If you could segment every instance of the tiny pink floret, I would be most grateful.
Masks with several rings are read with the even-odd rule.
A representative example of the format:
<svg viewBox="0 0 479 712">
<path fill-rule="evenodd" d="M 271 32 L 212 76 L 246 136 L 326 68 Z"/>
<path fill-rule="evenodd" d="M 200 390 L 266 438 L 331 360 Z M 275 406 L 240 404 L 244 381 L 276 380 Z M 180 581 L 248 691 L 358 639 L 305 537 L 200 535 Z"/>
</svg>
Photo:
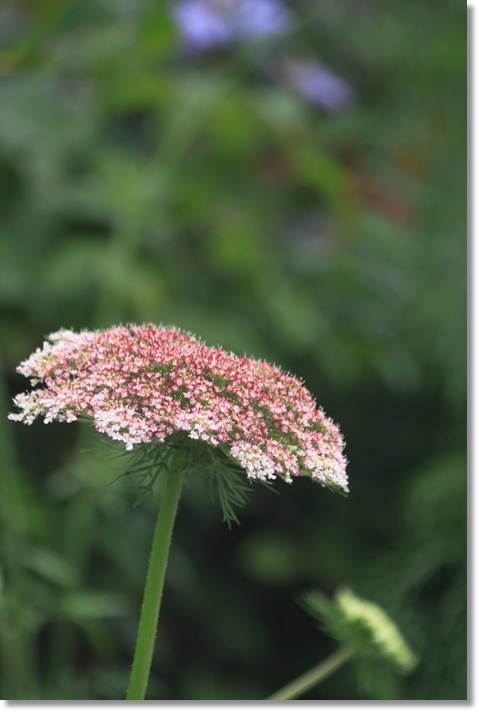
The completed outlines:
<svg viewBox="0 0 479 712">
<path fill-rule="evenodd" d="M 20 412 L 8 415 L 10 419 L 30 424 L 38 417 L 43 417 L 45 424 L 53 421 L 72 422 L 81 416 L 91 419 L 97 431 L 123 443 L 128 451 L 143 443 L 162 443 L 175 433 L 184 432 L 191 438 L 220 448 L 253 479 L 270 480 L 278 476 L 290 483 L 297 475 L 308 475 L 322 484 L 348 491 L 344 445 L 339 429 L 323 412 L 300 381 L 266 362 L 238 356 L 204 344 L 192 336 L 172 328 L 143 325 L 133 329 L 121 326 L 103 331 L 85 331 L 78 333 L 64 329 L 54 333 L 17 370 L 39 388 L 30 392 L 17 395 L 13 402 Z"/>
</svg>

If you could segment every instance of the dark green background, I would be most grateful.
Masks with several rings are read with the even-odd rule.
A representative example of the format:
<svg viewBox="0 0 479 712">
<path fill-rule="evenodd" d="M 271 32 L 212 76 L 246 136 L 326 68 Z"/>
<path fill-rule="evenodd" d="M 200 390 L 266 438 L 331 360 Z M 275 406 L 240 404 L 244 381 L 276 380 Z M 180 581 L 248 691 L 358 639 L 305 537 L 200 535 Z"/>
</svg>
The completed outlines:
<svg viewBox="0 0 479 712">
<path fill-rule="evenodd" d="M 194 485 L 185 492 L 176 525 L 149 695 L 150 699 L 262 699 L 335 649 L 294 600 L 312 585 L 330 595 L 342 583 L 386 607 L 422 659 L 415 673 L 385 691 L 380 680 L 358 680 L 349 666 L 306 696 L 312 699 L 466 699 L 466 15 L 464 2 L 411 0 L 289 4 L 295 24 L 289 34 L 254 43 L 245 39 L 199 54 L 186 51 L 164 3 L 158 1 L 4 2 L 0 11 L 0 327 L 3 394 L 0 433 L 2 584 L 0 602 L 1 692 L 4 699 L 122 699 L 127 682 L 157 502 L 155 497 L 133 510 L 132 482 L 117 481 L 96 440 L 73 425 L 23 426 L 7 421 L 11 395 L 28 387 L 14 367 L 58 327 L 95 328 L 125 322 L 171 323 L 235 352 L 269 360 L 300 376 L 341 429 L 347 442 L 351 494 L 346 500 L 306 481 L 278 485 L 279 496 L 257 486 L 238 526 L 228 531 L 206 487 Z M 329 113 L 286 85 L 278 69 L 286 56 L 319 61 L 352 85 L 357 101 L 347 110 Z"/>
</svg>

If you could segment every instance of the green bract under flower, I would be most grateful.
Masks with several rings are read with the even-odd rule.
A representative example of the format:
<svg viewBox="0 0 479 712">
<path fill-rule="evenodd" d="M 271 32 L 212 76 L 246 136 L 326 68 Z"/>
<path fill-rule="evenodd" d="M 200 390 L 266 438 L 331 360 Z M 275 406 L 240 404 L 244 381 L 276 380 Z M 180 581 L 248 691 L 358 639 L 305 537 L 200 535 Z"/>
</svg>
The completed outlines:
<svg viewBox="0 0 479 712">
<path fill-rule="evenodd" d="M 324 485 L 347 492 L 346 461 L 343 452 L 344 444 L 337 426 L 326 416 L 300 381 L 268 363 L 234 355 L 217 348 L 208 347 L 197 339 L 176 329 L 145 325 L 132 328 L 120 326 L 103 331 L 85 331 L 78 333 L 62 330 L 50 335 L 42 346 L 16 369 L 31 380 L 36 389 L 16 396 L 14 402 L 20 412 L 9 415 L 10 419 L 30 424 L 39 416 L 47 423 L 54 421 L 72 422 L 81 417 L 90 418 L 97 431 L 125 444 L 127 451 L 143 443 L 163 443 L 175 434 L 183 432 L 191 439 L 203 441 L 220 450 L 243 468 L 251 479 L 271 480 L 278 476 L 290 483 L 295 476 L 307 475 Z"/>
</svg>

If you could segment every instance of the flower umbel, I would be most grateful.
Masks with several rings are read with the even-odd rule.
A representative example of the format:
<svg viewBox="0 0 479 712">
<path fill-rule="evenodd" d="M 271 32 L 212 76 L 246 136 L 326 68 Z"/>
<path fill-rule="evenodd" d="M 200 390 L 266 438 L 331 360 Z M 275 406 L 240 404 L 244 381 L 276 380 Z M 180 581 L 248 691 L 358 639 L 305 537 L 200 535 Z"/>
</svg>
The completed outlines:
<svg viewBox="0 0 479 712">
<path fill-rule="evenodd" d="M 337 639 L 357 646 L 359 655 L 382 659 L 391 665 L 397 672 L 405 674 L 411 671 L 417 665 L 417 659 L 396 624 L 382 608 L 373 602 L 359 598 L 348 588 L 341 588 L 336 592 L 334 600 L 330 601 L 319 592 L 311 591 L 303 597 L 303 604 L 307 611 L 314 617 Z"/>
<path fill-rule="evenodd" d="M 329 657 L 266 699 L 273 700 L 283 700 L 296 699 L 321 682 L 349 660 L 354 660 L 359 686 L 371 690 L 371 682 L 375 692 L 382 699 L 394 699 L 389 695 L 395 674 L 409 674 L 417 664 L 417 659 L 396 625 L 385 611 L 375 603 L 359 598 L 348 588 L 339 588 L 333 600 L 329 600 L 320 592 L 314 590 L 304 593 L 300 601 L 304 609 L 333 637 L 341 642 L 341 646 Z"/>
<path fill-rule="evenodd" d="M 102 331 L 75 332 L 64 329 L 51 334 L 40 348 L 16 369 L 30 380 L 35 390 L 17 395 L 13 401 L 20 412 L 8 415 L 10 419 L 30 424 L 38 417 L 43 417 L 45 423 L 55 421 L 72 422 L 83 416 L 90 419 L 97 431 L 125 444 L 127 451 L 142 443 L 163 443 L 174 434 L 184 432 L 191 440 L 200 440 L 219 449 L 235 463 L 243 468 L 250 479 L 271 480 L 278 476 L 288 482 L 298 475 L 308 475 L 325 486 L 347 492 L 346 461 L 343 452 L 343 441 L 338 428 L 317 406 L 312 396 L 299 380 L 268 363 L 234 355 L 218 348 L 209 347 L 190 335 L 173 328 L 157 327 L 149 324 L 132 328 L 121 326 Z"/>
</svg>

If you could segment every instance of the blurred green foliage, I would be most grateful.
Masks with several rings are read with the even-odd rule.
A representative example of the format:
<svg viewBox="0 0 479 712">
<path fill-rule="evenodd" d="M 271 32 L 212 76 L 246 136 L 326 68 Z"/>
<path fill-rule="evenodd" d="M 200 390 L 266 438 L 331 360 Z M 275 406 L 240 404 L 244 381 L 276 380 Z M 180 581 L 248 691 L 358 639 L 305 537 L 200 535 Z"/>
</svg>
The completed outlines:
<svg viewBox="0 0 479 712">
<path fill-rule="evenodd" d="M 0 423 L 2 559 L 0 611 L 1 691 L 4 699 L 123 699 L 128 676 L 157 501 L 152 497 L 133 510 L 134 493 L 106 462 L 96 440 L 73 425 L 23 428 L 6 421 L 10 396 L 26 387 L 14 367 L 58 327 L 93 328 L 129 321 L 174 324 L 235 352 L 271 360 L 303 378 L 330 416 L 340 423 L 349 447 L 351 494 L 346 500 L 303 481 L 278 487 L 280 497 L 259 487 L 241 517 L 242 525 L 229 532 L 202 482 L 187 488 L 178 516 L 149 695 L 153 699 L 262 699 L 330 653 L 331 640 L 319 636 L 293 600 L 299 590 L 311 586 L 329 593 L 344 583 L 387 608 L 420 655 L 420 666 L 397 686 L 397 699 L 466 699 L 466 12 L 461 3 L 392 0 L 288 5 L 293 26 L 283 36 L 237 40 L 203 51 L 188 49 L 165 3 L 132 0 L 4 2 L 0 11 L 0 319 L 3 413 Z M 326 110 L 286 82 L 281 68 L 292 57 L 322 63 L 351 86 L 355 99 L 346 109 Z M 331 700 L 362 699 L 353 677 L 345 668 L 312 693 Z"/>
</svg>

